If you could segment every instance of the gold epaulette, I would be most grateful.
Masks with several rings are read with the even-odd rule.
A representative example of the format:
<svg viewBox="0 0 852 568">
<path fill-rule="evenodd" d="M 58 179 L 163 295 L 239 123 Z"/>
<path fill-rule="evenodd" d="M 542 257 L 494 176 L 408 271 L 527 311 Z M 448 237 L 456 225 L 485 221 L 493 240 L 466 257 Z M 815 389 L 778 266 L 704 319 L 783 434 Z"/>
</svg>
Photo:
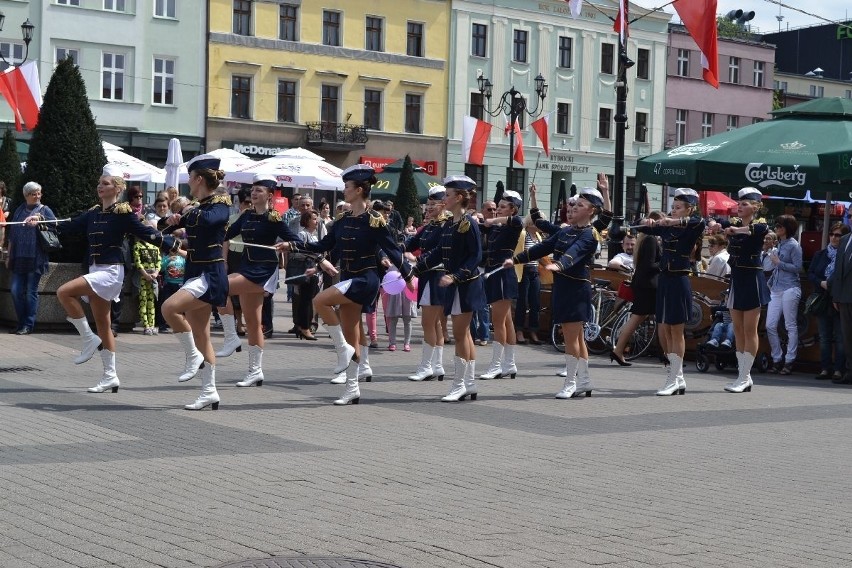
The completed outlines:
<svg viewBox="0 0 852 568">
<path fill-rule="evenodd" d="M 96 211 L 101 209 L 101 205 L 100 204 L 96 204 L 89 208 L 89 211 Z"/>
<path fill-rule="evenodd" d="M 370 219 L 369 220 L 369 224 L 371 228 L 377 228 L 386 226 L 387 222 L 382 214 L 376 211 L 371 209 L 369 212 Z"/>
<path fill-rule="evenodd" d="M 596 228 L 592 227 L 593 235 L 596 240 L 600 242 L 604 241 L 603 240 L 602 237 L 600 233 Z"/>
<path fill-rule="evenodd" d="M 344 211 L 335 216 L 334 221 L 338 221 L 346 216 L 351 214 L 351 211 Z"/>
<path fill-rule="evenodd" d="M 465 233 L 469 231 L 471 226 L 470 218 L 466 216 L 459 222 L 458 228 L 458 233 Z"/>
<path fill-rule="evenodd" d="M 267 214 L 268 218 L 269 221 L 274 222 L 280 222 L 282 221 L 282 217 L 280 213 L 276 210 L 272 209 L 270 209 Z"/>
<path fill-rule="evenodd" d="M 443 211 L 437 218 L 432 221 L 440 224 L 452 218 L 452 213 L 448 211 Z"/>
<path fill-rule="evenodd" d="M 230 207 L 231 203 L 230 196 L 226 195 L 216 195 L 211 199 L 210 203 L 215 204 L 224 204 Z"/>
<path fill-rule="evenodd" d="M 119 202 L 114 206 L 113 211 L 114 213 L 123 214 L 129 214 L 133 212 L 131 207 L 129 203 L 125 202 Z"/>
</svg>

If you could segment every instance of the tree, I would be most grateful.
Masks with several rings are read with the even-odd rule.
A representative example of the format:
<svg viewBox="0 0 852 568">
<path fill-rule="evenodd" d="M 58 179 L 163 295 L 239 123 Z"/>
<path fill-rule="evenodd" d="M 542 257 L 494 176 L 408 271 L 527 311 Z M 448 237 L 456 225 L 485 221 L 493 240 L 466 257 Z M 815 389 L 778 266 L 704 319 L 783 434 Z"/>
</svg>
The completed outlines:
<svg viewBox="0 0 852 568">
<path fill-rule="evenodd" d="M 44 96 L 38 123 L 33 132 L 26 169 L 23 175 L 23 181 L 35 181 L 44 187 L 42 202 L 49 206 L 59 218 L 87 209 L 95 203 L 96 195 L 95 190 L 106 159 L 102 145 L 89 104 L 83 79 L 78 69 L 71 59 L 67 58 L 59 63 L 54 71 Z"/>
<path fill-rule="evenodd" d="M 2 145 L 0 145 L 0 180 L 4 181 L 7 188 L 8 198 L 15 204 L 20 203 L 22 199 L 18 185 L 21 175 L 20 158 L 17 151 L 17 143 L 11 129 L 7 129 L 4 135 Z"/>
<path fill-rule="evenodd" d="M 417 190 L 414 178 L 414 168 L 411 161 L 410 156 L 406 155 L 400 175 L 400 179 L 396 194 L 395 207 L 399 212 L 403 220 L 404 224 L 409 216 L 414 218 L 415 226 L 420 224 L 422 217 L 421 209 L 417 194 Z"/>
</svg>

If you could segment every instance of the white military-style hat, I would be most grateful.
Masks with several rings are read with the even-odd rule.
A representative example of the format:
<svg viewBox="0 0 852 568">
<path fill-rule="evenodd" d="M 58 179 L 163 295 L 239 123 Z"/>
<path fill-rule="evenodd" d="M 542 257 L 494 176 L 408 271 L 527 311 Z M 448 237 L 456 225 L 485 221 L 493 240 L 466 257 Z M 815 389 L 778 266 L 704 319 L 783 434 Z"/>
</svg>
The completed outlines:
<svg viewBox="0 0 852 568">
<path fill-rule="evenodd" d="M 277 187 L 278 183 L 277 179 L 273 176 L 266 174 L 256 174 L 253 178 L 252 185 L 256 185 L 265 187 L 271 190 Z"/>
<path fill-rule="evenodd" d="M 677 188 L 674 193 L 674 199 L 682 201 L 694 206 L 699 204 L 699 197 L 698 193 L 694 190 L 690 188 Z"/>
<path fill-rule="evenodd" d="M 429 190 L 428 199 L 433 200 L 442 200 L 446 193 L 446 188 L 441 185 L 432 186 Z"/>
<path fill-rule="evenodd" d="M 355 164 L 345 169 L 341 174 L 341 176 L 344 182 L 349 181 L 362 182 L 370 180 L 375 174 L 375 169 L 366 164 Z"/>
<path fill-rule="evenodd" d="M 501 199 L 509 201 L 513 203 L 516 207 L 520 208 L 522 205 L 522 199 L 521 195 L 517 192 L 513 190 L 507 190 L 503 192 Z"/>
<path fill-rule="evenodd" d="M 753 187 L 744 187 L 738 191 L 738 200 L 748 200 L 761 201 L 763 196 L 760 191 Z"/>
<path fill-rule="evenodd" d="M 602 195 L 599 190 L 592 188 L 586 187 L 578 190 L 577 198 L 582 198 L 588 201 L 593 205 L 600 208 L 603 207 L 603 199 Z"/>
<path fill-rule="evenodd" d="M 452 175 L 447 177 L 442 181 L 445 188 L 468 190 L 474 189 L 477 185 L 475 181 L 469 177 L 464 175 Z"/>
</svg>

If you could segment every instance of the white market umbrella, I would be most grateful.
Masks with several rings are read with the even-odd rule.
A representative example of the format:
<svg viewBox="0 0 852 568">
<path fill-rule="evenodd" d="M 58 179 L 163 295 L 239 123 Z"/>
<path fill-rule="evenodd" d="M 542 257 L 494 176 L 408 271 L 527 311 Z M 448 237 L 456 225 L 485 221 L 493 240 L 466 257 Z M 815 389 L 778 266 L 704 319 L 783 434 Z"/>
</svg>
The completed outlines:
<svg viewBox="0 0 852 568">
<path fill-rule="evenodd" d="M 143 161 L 126 153 L 119 147 L 107 142 L 102 142 L 108 165 L 117 167 L 122 170 L 122 177 L 128 181 L 141 181 L 159 183 L 164 183 L 166 174 L 165 170 Z"/>
<path fill-rule="evenodd" d="M 171 138 L 168 146 L 167 159 L 165 167 L 166 175 L 165 183 L 166 187 L 177 187 L 179 183 L 179 174 L 180 168 L 183 162 L 181 146 L 180 140 L 176 138 Z"/>
<path fill-rule="evenodd" d="M 226 173 L 235 172 L 252 165 L 258 162 L 241 153 L 231 149 L 221 148 L 207 153 L 220 159 L 220 169 Z M 189 178 L 186 166 L 187 162 L 180 165 L 180 172 L 179 179 L 181 183 L 187 183 Z"/>
<path fill-rule="evenodd" d="M 277 152 L 274 157 L 284 158 L 307 159 L 319 161 L 325 161 L 325 158 L 304 148 L 298 147 Z"/>
<path fill-rule="evenodd" d="M 342 170 L 322 160 L 311 159 L 304 157 L 300 158 L 284 157 L 276 155 L 258 162 L 244 169 L 226 175 L 225 180 L 241 183 L 251 183 L 255 175 L 260 174 L 274 176 L 278 181 L 279 185 L 290 187 L 342 191 L 344 184 L 341 176 Z"/>
</svg>

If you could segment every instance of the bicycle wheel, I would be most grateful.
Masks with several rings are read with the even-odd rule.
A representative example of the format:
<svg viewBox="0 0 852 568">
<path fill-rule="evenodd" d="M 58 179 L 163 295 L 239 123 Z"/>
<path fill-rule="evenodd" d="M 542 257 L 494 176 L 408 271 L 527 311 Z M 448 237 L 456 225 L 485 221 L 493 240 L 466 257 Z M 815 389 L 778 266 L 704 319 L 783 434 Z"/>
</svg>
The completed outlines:
<svg viewBox="0 0 852 568">
<path fill-rule="evenodd" d="M 613 298 L 605 296 L 601 299 L 600 311 L 595 318 L 595 306 L 592 306 L 593 322 L 596 322 L 597 326 L 596 333 L 586 336 L 587 345 L 589 352 L 596 355 L 600 355 L 608 352 L 610 344 L 609 339 L 612 327 L 609 322 L 613 321 L 613 313 L 616 302 Z"/>
<path fill-rule="evenodd" d="M 561 324 L 553 324 L 551 334 L 551 342 L 554 348 L 557 352 L 564 353 L 564 338 L 562 333 Z"/>
<path fill-rule="evenodd" d="M 644 354 L 653 342 L 656 334 L 656 321 L 651 316 L 643 321 L 632 335 L 625 348 L 623 357 L 627 360 L 633 360 Z M 614 324 L 611 336 L 612 344 L 617 344 L 623 328 L 626 324 L 631 315 L 629 309 L 624 309 L 619 315 Z"/>
</svg>

